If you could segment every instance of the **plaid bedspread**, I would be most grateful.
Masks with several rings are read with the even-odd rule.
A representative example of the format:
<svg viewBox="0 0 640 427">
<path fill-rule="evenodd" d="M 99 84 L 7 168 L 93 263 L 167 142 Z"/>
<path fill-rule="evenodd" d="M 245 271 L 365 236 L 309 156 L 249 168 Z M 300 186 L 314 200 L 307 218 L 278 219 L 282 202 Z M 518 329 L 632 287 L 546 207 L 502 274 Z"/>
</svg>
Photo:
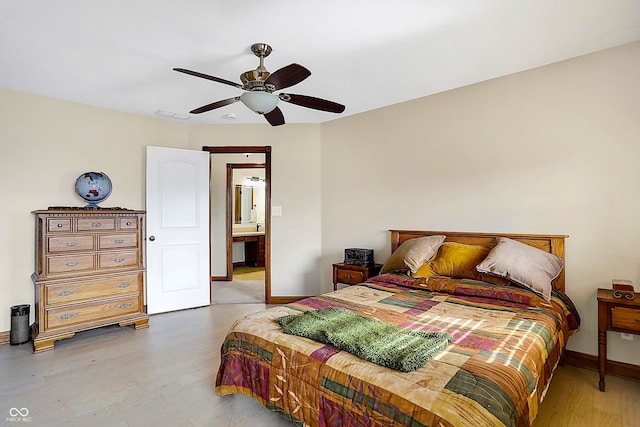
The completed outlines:
<svg viewBox="0 0 640 427">
<path fill-rule="evenodd" d="M 550 303 L 528 291 L 512 286 L 498 286 L 476 281 L 433 277 L 416 280 L 404 276 L 384 274 L 361 284 L 250 315 L 236 322 L 222 345 L 222 360 L 216 379 L 217 395 L 237 393 L 251 396 L 270 410 L 276 411 L 300 425 L 320 426 L 528 426 L 532 424 L 568 338 L 579 327 L 579 318 L 567 296 L 556 292 Z M 370 363 L 346 352 L 305 338 L 284 334 L 276 319 L 285 315 L 320 309 L 329 306 L 342 307 L 404 328 L 431 332 L 444 331 L 453 335 L 453 342 L 421 369 L 404 373 Z"/>
</svg>

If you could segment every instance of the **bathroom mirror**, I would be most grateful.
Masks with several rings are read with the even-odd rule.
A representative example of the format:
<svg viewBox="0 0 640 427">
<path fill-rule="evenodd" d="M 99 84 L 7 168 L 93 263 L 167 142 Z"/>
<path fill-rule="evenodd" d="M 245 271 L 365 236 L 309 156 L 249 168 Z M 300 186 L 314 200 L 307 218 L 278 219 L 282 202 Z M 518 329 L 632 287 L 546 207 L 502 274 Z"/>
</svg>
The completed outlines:
<svg viewBox="0 0 640 427">
<path fill-rule="evenodd" d="M 247 224 L 264 224 L 265 216 L 265 190 L 264 169 L 238 169 L 234 170 L 233 181 L 234 188 L 233 195 L 233 221 L 234 225 Z"/>
<path fill-rule="evenodd" d="M 245 185 L 235 185 L 235 195 L 234 224 L 246 224 L 251 222 L 252 216 L 252 210 L 255 212 L 253 187 Z"/>
</svg>

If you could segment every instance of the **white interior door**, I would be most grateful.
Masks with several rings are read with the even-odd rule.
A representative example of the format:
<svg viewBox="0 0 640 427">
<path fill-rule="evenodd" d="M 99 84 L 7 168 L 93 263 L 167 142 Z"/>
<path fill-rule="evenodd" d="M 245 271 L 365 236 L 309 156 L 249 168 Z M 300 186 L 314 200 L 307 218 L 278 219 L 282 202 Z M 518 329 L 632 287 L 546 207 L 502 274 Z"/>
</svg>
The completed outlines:
<svg viewBox="0 0 640 427">
<path fill-rule="evenodd" d="M 151 314 L 202 306 L 210 305 L 209 232 L 209 152 L 149 146 L 147 150 L 146 198 L 147 220 L 146 234 L 147 278 L 147 312 Z"/>
</svg>

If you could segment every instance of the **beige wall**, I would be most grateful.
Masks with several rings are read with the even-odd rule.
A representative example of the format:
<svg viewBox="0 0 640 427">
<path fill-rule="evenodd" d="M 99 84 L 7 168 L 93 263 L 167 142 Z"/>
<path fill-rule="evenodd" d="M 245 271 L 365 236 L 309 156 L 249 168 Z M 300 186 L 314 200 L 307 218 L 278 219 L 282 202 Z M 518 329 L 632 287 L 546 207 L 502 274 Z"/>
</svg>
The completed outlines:
<svg viewBox="0 0 640 427">
<path fill-rule="evenodd" d="M 273 149 L 272 205 L 282 206 L 283 216 L 273 218 L 272 255 L 272 295 L 310 295 L 331 289 L 331 263 L 342 260 L 344 247 L 374 247 L 379 262 L 389 254 L 389 228 L 402 228 L 567 234 L 567 290 L 583 316 L 582 331 L 570 340 L 569 349 L 596 355 L 596 288 L 610 285 L 611 278 L 631 278 L 640 289 L 640 250 L 638 246 L 640 202 L 635 190 L 639 180 L 640 125 L 637 119 L 640 105 L 640 42 L 587 56 L 320 125 L 288 125 L 274 129 L 266 125 L 197 126 L 136 116 L 0 88 L 0 200 L 4 217 L 0 224 L 0 331 L 10 330 L 10 305 L 33 302 L 33 219 L 30 211 L 54 205 L 83 205 L 72 189 L 77 175 L 90 169 L 109 173 L 115 189 L 105 205 L 144 209 L 144 158 L 146 145 L 199 149 L 205 145 L 271 145 Z M 638 338 L 629 343 L 610 333 L 610 359 L 639 364 Z"/>
<path fill-rule="evenodd" d="M 82 206 L 86 204 L 74 191 L 75 180 L 82 173 L 88 171 L 102 171 L 108 174 L 114 186 L 111 196 L 103 205 L 140 209 L 144 207 L 145 145 L 188 147 L 188 126 L 179 124 L 9 90 L 0 88 L 0 202 L 2 211 L 0 253 L 0 331 L 10 331 L 10 306 L 18 304 L 31 304 L 31 320 L 35 310 L 32 284 L 30 277 L 34 270 L 34 219 L 31 211 L 56 206 Z"/>
<path fill-rule="evenodd" d="M 344 247 L 374 247 L 377 261 L 384 261 L 389 252 L 389 228 L 567 234 L 567 292 L 577 305 L 583 320 L 581 332 L 570 339 L 569 349 L 597 355 L 596 288 L 610 286 L 612 278 L 632 279 L 640 290 L 640 199 L 638 192 L 640 179 L 640 42 L 559 63 L 328 123 L 322 126 L 322 235 L 324 283 L 330 274 L 330 263 L 341 260 Z M 609 333 L 609 358 L 640 365 L 640 335 L 632 342 L 620 340 L 619 334 Z"/>
</svg>

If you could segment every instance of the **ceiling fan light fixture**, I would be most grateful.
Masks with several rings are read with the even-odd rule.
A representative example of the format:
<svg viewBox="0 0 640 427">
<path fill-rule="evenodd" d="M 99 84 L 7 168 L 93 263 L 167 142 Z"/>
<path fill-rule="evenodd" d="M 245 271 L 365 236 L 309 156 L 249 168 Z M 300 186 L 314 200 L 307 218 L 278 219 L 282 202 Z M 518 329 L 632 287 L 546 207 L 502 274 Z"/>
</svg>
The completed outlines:
<svg viewBox="0 0 640 427">
<path fill-rule="evenodd" d="M 294 63 L 279 69 L 272 73 L 268 72 L 264 65 L 264 58 L 270 54 L 272 50 L 270 46 L 264 43 L 256 43 L 251 46 L 251 50 L 260 60 L 260 65 L 254 70 L 247 71 L 240 76 L 241 84 L 221 78 L 182 68 L 174 68 L 175 71 L 234 87 L 246 91 L 241 95 L 204 105 L 191 111 L 192 114 L 200 114 L 241 101 L 248 108 L 258 114 L 263 115 L 268 123 L 272 126 L 279 126 L 285 124 L 284 114 L 277 106 L 279 101 L 317 110 L 338 113 L 344 112 L 345 106 L 332 101 L 310 96 L 281 93 L 276 96 L 273 92 L 293 86 L 301 82 L 310 76 L 311 72 L 300 64 Z"/>
<path fill-rule="evenodd" d="M 261 91 L 252 91 L 248 92 L 244 92 L 240 97 L 240 101 L 244 103 L 247 107 L 258 114 L 266 114 L 274 110 L 278 103 L 279 99 L 277 96 L 267 92 Z"/>
</svg>

